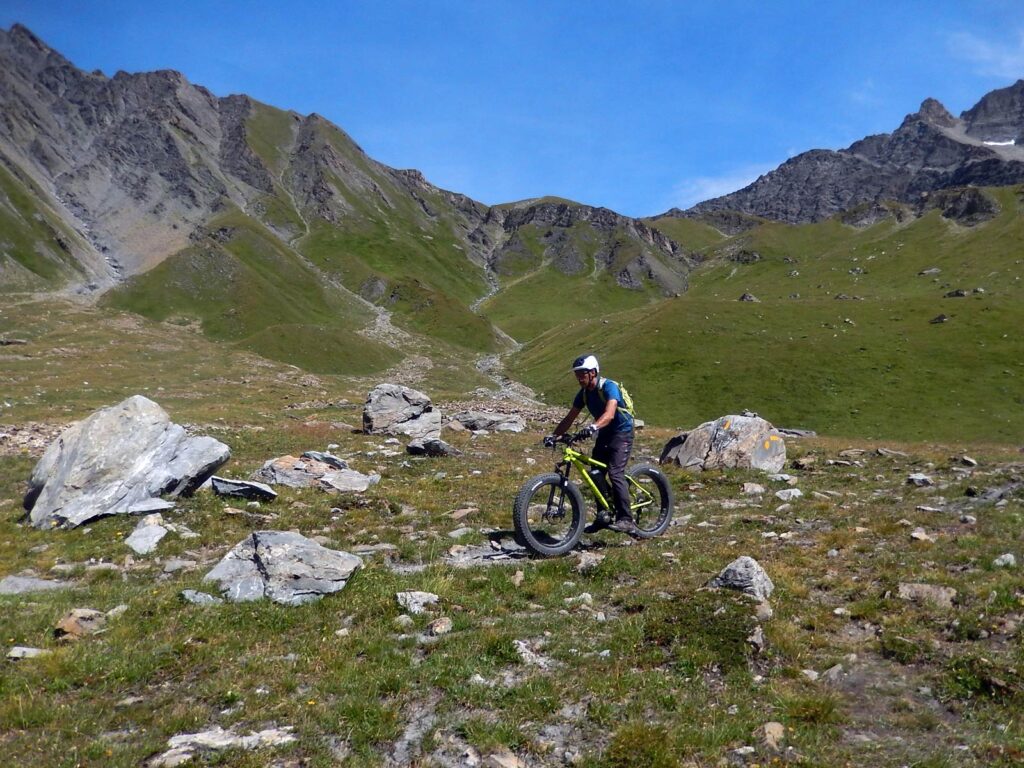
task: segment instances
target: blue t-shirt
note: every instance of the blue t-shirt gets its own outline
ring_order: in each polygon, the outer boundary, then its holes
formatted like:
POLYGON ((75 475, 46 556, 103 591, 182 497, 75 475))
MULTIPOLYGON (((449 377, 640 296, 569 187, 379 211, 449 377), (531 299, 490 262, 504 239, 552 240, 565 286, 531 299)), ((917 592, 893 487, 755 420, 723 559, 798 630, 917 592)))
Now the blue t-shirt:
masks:
POLYGON ((599 431, 603 432, 629 432, 633 430, 633 418, 622 409, 623 398, 617 383, 609 379, 601 378, 598 386, 593 390, 580 389, 573 401, 573 408, 582 410, 585 404, 590 414, 596 419, 603 415, 607 406, 607 400, 616 400, 618 405, 613 421, 599 431), (602 399, 601 390, 605 394, 602 399))

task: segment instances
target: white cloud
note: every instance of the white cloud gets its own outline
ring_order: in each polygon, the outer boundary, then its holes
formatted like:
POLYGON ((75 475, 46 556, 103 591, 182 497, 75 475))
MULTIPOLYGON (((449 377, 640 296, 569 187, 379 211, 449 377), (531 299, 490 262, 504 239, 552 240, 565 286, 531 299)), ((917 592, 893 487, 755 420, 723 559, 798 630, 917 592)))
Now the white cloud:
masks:
POLYGON ((704 176, 686 180, 673 187, 671 206, 686 209, 698 203, 736 191, 745 187, 767 172, 774 169, 776 165, 751 165, 729 171, 718 176, 704 176))
POLYGON ((978 74, 997 77, 1014 81, 1024 76, 1024 30, 1017 30, 1016 35, 1016 42, 1004 43, 984 39, 966 32, 952 34, 949 39, 950 50, 956 57, 975 63, 978 74))

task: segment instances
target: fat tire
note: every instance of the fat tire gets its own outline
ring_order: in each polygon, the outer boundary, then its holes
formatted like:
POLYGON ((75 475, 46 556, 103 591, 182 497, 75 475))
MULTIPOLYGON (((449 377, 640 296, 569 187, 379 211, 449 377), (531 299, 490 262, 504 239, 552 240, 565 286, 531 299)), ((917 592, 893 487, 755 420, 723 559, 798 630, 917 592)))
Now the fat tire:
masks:
MULTIPOLYGON (((665 475, 656 467, 644 464, 635 466, 627 470, 627 474, 635 479, 648 478, 654 486, 656 500, 654 505, 641 511, 633 511, 634 518, 640 538, 652 538, 665 532, 671 523, 674 507, 674 498, 670 483, 665 475)), ((632 498, 632 484, 630 484, 632 498)))
POLYGON ((578 487, 557 473, 547 473, 531 478, 522 486, 515 499, 513 507, 513 521, 517 540, 533 553, 545 557, 564 555, 573 549, 580 539, 584 525, 584 502, 578 487), (553 489, 555 501, 560 493, 564 494, 563 502, 568 508, 562 507, 567 517, 565 534, 555 538, 545 531, 531 527, 529 517, 531 502, 547 505, 553 489))

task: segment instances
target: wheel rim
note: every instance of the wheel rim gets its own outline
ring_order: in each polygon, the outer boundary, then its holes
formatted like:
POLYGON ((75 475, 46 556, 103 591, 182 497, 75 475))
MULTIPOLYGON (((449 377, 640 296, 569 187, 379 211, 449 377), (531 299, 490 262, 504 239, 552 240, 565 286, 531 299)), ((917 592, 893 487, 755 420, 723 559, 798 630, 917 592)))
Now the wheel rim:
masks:
POLYGON ((661 493, 661 489, 653 478, 646 474, 639 474, 632 477, 638 485, 631 485, 631 506, 636 526, 642 530, 655 530, 663 519, 665 508, 665 501, 661 493))
POLYGON ((538 489, 532 496, 528 505, 526 518, 530 534, 542 545, 555 546, 566 540, 570 535, 573 528, 573 510, 571 501, 562 487, 548 484, 538 489))

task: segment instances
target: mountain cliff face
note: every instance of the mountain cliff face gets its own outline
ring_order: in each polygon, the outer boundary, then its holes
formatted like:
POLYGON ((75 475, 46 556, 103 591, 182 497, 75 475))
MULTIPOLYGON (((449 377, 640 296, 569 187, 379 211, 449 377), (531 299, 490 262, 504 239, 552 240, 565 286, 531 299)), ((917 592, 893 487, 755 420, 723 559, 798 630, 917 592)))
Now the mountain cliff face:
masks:
MULTIPOLYGON (((449 328, 453 313, 468 323, 471 303, 500 287, 509 263, 525 257, 569 274, 596 257, 598 277, 626 288, 654 288, 663 294, 679 291, 690 268, 678 245, 639 222, 607 211, 575 205, 520 204, 495 208, 431 185, 418 171, 393 169, 373 160, 343 131, 320 116, 283 111, 239 95, 219 98, 174 71, 113 75, 82 72, 19 24, 0 32, 0 234, 0 290, 80 285, 83 292, 136 291, 146 282, 147 307, 160 292, 149 273, 170 259, 186 270, 195 267, 195 249, 206 250, 202 261, 239 259, 244 248, 231 246, 243 231, 270 243, 283 272, 314 270, 324 283, 350 293, 349 302, 370 302, 403 315, 420 315, 423 327, 449 328)), ((220 271, 238 273, 237 265, 220 271)))
POLYGON ((889 200, 916 204, 925 193, 964 186, 1001 186, 1024 182, 1024 79, 1011 86, 989 93, 975 106, 956 119, 935 99, 925 99, 918 112, 908 115, 895 132, 867 137, 842 150, 812 150, 792 158, 740 191, 701 203, 685 211, 673 209, 664 215, 695 217, 719 211, 733 211, 791 223, 816 222, 859 205, 889 200))

